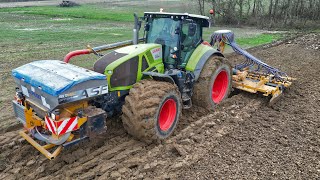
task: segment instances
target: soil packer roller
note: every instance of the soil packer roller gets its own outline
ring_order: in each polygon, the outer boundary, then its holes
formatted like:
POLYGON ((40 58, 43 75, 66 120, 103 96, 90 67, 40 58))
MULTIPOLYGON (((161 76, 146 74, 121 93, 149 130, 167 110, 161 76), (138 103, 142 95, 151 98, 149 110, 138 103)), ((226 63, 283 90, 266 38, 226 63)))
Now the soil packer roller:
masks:
POLYGON ((253 93, 260 92, 267 96, 271 95, 271 103, 282 93, 285 88, 291 85, 290 78, 280 71, 267 65, 240 48, 234 43, 234 34, 230 31, 217 31, 211 37, 212 41, 208 43, 202 39, 202 30, 210 25, 208 17, 184 13, 146 12, 140 20, 135 14, 135 22, 133 32, 133 40, 126 41, 70 52, 63 61, 55 60, 43 60, 35 61, 15 69, 11 72, 17 84, 15 97, 13 104, 16 117, 24 125, 24 129, 19 134, 49 159, 54 159, 62 149, 86 139, 94 138, 106 131, 106 118, 117 115, 121 116, 124 127, 128 133, 140 140, 150 143, 164 139, 171 135, 175 128, 181 115, 182 109, 192 108, 192 104, 212 110, 228 96, 233 87, 253 93), (68 63, 73 56, 95 53, 99 57, 91 71, 68 63), (223 54, 225 44, 229 45, 237 52, 245 56, 247 61, 232 68, 223 54), (142 22, 144 22, 144 36, 139 38, 139 32, 142 22), (109 50, 105 55, 101 52, 109 50))

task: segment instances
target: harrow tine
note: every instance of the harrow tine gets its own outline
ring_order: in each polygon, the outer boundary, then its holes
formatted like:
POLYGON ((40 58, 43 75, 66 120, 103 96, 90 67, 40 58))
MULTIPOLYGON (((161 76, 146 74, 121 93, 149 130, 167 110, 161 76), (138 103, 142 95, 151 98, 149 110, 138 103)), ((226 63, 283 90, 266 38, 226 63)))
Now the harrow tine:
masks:
POLYGON ((279 92, 274 93, 272 97, 269 102, 268 106, 271 107, 278 102, 283 94, 281 90, 277 91, 279 92))

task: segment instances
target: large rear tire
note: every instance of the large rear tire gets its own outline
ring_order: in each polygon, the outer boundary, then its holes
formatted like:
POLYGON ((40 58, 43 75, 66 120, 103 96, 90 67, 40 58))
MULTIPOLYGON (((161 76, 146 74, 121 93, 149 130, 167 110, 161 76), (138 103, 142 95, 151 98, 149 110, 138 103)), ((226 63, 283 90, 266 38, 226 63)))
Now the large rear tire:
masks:
POLYGON ((213 56, 208 59, 203 68, 197 81, 194 86, 194 88, 192 100, 194 104, 205 108, 209 110, 213 110, 217 105, 227 98, 231 91, 232 85, 232 80, 231 82, 232 74, 232 70, 231 66, 226 58, 218 56, 213 56))
POLYGON ((122 119, 123 125, 127 132, 138 139, 147 143, 157 142, 161 139, 164 139, 171 135, 175 128, 181 115, 181 98, 180 93, 176 85, 166 82, 157 81, 149 79, 147 80, 142 80, 134 85, 130 90, 129 95, 125 99, 125 104, 123 105, 122 112, 123 110, 122 119))

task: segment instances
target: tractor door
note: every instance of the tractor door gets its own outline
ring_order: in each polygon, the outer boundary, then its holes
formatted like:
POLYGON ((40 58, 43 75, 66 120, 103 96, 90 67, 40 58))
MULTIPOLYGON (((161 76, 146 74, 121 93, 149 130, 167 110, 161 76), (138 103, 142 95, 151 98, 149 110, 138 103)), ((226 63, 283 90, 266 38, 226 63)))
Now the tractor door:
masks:
POLYGON ((173 50, 171 49, 177 48, 180 40, 179 39, 180 23, 179 19, 165 18, 153 18, 155 19, 150 19, 148 23, 149 27, 148 29, 146 43, 152 43, 161 44, 162 46, 163 58, 165 65, 170 65, 174 66, 176 64, 176 60, 171 57, 169 52, 173 50))
POLYGON ((183 68, 185 67, 188 62, 189 59, 196 48, 202 41, 202 29, 200 24, 192 20, 186 20, 182 22, 181 41, 181 62, 180 67, 183 68))

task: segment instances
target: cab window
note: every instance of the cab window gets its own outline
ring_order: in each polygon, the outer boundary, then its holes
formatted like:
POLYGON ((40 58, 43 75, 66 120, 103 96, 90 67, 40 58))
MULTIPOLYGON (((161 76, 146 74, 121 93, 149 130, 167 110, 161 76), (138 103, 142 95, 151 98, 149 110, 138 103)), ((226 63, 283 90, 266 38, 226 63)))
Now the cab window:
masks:
POLYGON ((181 42, 181 49, 182 49, 181 53, 181 57, 182 63, 187 63, 191 55, 196 48, 198 44, 202 41, 201 34, 201 27, 198 23, 191 21, 184 21, 182 25, 181 42))

